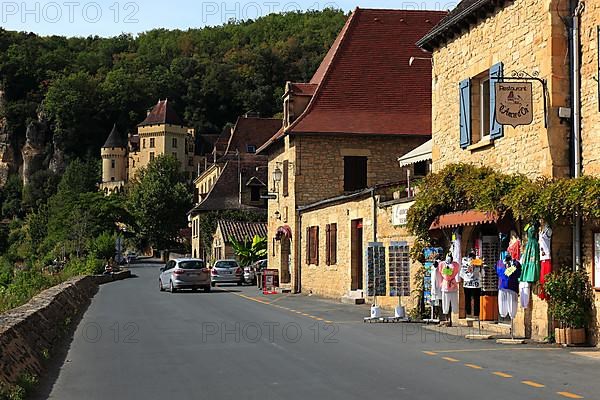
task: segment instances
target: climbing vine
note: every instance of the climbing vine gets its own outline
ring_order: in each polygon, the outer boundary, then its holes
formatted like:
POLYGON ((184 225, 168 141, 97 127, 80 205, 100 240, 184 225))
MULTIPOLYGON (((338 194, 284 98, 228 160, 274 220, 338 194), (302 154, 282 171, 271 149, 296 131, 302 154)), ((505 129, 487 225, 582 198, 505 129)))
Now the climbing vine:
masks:
POLYGON ((502 215, 510 212, 515 219, 525 221, 545 220, 551 224, 571 221, 576 213, 582 216, 585 220, 600 219, 600 179, 587 176, 575 179, 557 179, 541 178, 532 180, 521 174, 504 174, 487 167, 479 167, 467 164, 451 164, 440 171, 430 175, 422 180, 414 204, 408 212, 408 229, 423 243, 429 243, 429 229, 432 223, 438 216, 448 213, 473 209, 483 211, 496 212, 502 215))

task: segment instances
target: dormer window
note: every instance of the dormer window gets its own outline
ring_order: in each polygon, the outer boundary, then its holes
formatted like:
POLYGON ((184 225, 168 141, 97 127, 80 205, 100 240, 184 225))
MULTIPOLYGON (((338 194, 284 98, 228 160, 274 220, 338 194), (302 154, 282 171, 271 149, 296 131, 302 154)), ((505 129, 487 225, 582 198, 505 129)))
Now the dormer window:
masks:
POLYGON ((254 145, 247 145, 247 153, 253 154, 256 153, 256 146, 254 145))

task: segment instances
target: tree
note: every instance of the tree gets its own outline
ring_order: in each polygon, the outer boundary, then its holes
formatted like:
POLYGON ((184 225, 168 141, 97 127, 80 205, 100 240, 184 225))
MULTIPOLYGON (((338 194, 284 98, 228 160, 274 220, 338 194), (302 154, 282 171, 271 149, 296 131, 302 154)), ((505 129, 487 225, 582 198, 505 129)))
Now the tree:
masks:
POLYGON ((266 237, 261 237, 257 235, 251 240, 247 240, 239 242, 232 237, 229 238, 235 253, 237 256, 242 266, 247 266, 267 257, 267 242, 266 237))
POLYGON ((152 245, 160 249, 167 249, 176 243, 180 229, 185 228, 187 224, 186 214, 192 204, 192 196, 185 183, 185 179, 180 170, 180 163, 174 156, 159 156, 139 171, 128 192, 128 208, 135 222, 136 232, 141 241, 144 237, 152 245))

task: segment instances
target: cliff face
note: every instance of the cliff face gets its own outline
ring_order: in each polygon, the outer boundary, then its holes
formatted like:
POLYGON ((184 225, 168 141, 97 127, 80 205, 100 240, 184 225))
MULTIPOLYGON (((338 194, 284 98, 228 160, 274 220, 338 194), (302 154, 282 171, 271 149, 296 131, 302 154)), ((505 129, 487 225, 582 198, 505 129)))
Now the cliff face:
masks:
POLYGON ((0 188, 5 185, 9 175, 18 171, 18 160, 16 162, 15 151, 13 144, 13 136, 11 133, 6 115, 6 106, 4 90, 0 87, 0 188))

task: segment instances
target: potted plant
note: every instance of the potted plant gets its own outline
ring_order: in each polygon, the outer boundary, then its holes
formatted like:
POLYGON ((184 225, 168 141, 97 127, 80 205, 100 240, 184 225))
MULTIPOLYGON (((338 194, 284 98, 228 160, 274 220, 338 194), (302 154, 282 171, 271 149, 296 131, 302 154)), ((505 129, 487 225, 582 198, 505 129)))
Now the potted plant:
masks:
POLYGON ((549 310, 554 319, 558 322, 558 327, 555 328, 555 338, 557 343, 569 345, 576 344, 584 344, 586 340, 585 330, 588 325, 592 312, 593 298, 593 292, 590 281, 586 272, 582 269, 575 271, 563 269, 562 271, 554 272, 548 276, 544 285, 544 290, 548 297, 548 302, 549 310))

